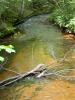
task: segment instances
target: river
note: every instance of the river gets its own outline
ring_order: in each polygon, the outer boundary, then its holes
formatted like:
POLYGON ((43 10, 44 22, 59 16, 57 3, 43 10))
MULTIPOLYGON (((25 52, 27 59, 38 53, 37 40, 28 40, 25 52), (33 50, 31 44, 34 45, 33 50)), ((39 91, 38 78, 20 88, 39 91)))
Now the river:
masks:
MULTIPOLYGON (((54 25, 49 23, 48 20, 49 15, 37 15, 39 16, 35 16, 29 19, 25 22, 19 25, 18 27, 22 32, 22 34, 18 32, 19 33, 14 34, 10 40, 7 40, 5 44, 11 43, 10 44, 14 45, 16 52, 16 54, 12 54, 8 56, 8 63, 4 66, 19 73, 24 73, 32 69, 38 65, 39 64, 44 64, 49 65, 56 62, 56 59, 59 63, 59 60, 63 58, 65 55, 66 53, 66 61, 64 61, 62 66, 57 67, 56 68, 54 64, 53 68, 56 69, 75 68, 75 47, 74 49, 75 40, 69 39, 65 39, 60 30, 54 25), (66 52, 70 51, 69 52, 69 53, 66 52)), ((40 99, 47 100, 75 100, 75 85, 74 81, 67 81, 63 79, 59 79, 58 78, 54 79, 45 79, 41 81, 33 82, 36 80, 31 79, 30 81, 26 80, 26 81, 23 80, 22 82, 16 83, 7 87, 0 89, 0 100, 42 100, 40 99)), ((2 71, 0 74, 0 80, 3 80, 7 78, 16 75, 12 72, 6 71, 2 71)), ((75 75, 75 71, 71 72, 70 71, 70 75, 75 75)), ((51 67, 50 65, 49 68, 51 67)))

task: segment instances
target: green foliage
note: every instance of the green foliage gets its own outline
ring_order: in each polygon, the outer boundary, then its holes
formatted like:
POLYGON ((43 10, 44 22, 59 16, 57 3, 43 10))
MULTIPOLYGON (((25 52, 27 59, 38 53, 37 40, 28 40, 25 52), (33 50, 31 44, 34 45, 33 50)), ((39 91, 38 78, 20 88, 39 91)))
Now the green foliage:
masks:
POLYGON ((74 23, 75 19, 75 2, 74 4, 73 0, 62 0, 64 1, 60 0, 56 1, 57 0, 51 0, 55 2, 54 3, 53 5, 55 5, 55 9, 53 11, 50 16, 50 21, 54 21, 53 22, 61 27, 64 27, 68 29, 70 33, 71 32, 74 32, 75 34, 75 21, 74 23))
MULTIPOLYGON (((70 33, 71 32, 75 32, 75 25, 73 21, 74 21, 75 15, 75 4, 74 0, 0 0, 0 29, 1 33, 4 33, 3 36, 8 34, 13 33, 15 28, 13 27, 14 23, 15 23, 21 20, 26 17, 31 15, 32 14, 41 13, 41 12, 45 13, 43 12, 49 12, 49 10, 51 14, 50 15, 50 21, 56 22, 54 23, 60 26, 60 27, 64 27, 68 29, 70 33)), ((1 34, 0 34, 1 37, 3 35, 1 34)))
MULTIPOLYGON (((4 45, 0 45, 0 53, 3 49, 4 50, 8 53, 10 54, 11 53, 15 53, 14 47, 11 45, 6 46, 4 45)), ((0 56, 0 62, 3 62, 4 61, 4 57, 0 56)))
POLYGON ((66 26, 69 30, 70 32, 69 33, 73 31, 75 34, 75 16, 73 19, 69 19, 71 20, 67 23, 69 24, 66 24, 66 26))
POLYGON ((0 55, 0 61, 3 62, 4 61, 4 57, 1 57, 0 55))
POLYGON ((0 38, 2 36, 3 38, 3 36, 11 33, 12 32, 13 34, 14 30, 14 27, 13 27, 15 23, 17 23, 22 20, 26 17, 27 19, 27 16, 35 15, 36 14, 50 11, 51 7, 52 7, 49 2, 49 0, 0 0, 0 32, 4 34, 3 35, 1 34, 0 33, 0 38))

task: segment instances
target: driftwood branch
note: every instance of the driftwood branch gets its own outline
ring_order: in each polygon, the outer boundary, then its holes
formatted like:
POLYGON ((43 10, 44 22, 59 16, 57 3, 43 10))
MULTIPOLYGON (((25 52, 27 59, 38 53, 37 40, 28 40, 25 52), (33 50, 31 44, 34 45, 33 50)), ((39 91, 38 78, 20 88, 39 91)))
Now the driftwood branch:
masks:
POLYGON ((75 80, 75 76, 64 76, 63 73, 68 73, 66 72, 74 71, 75 69, 65 69, 57 71, 50 72, 49 68, 48 70, 47 68, 44 64, 40 64, 37 66, 32 70, 28 72, 23 74, 19 74, 13 77, 7 79, 0 82, 0 87, 8 86, 9 85, 20 80, 24 78, 30 77, 39 78, 50 76, 54 76, 53 75, 57 77, 58 78, 60 78, 68 80, 75 80))
POLYGON ((17 81, 27 77, 30 76, 34 76, 38 73, 40 73, 45 70, 46 70, 45 65, 44 64, 40 64, 37 66, 32 70, 26 73, 17 75, 17 76, 12 77, 7 79, 0 82, 0 87, 9 85, 17 81))

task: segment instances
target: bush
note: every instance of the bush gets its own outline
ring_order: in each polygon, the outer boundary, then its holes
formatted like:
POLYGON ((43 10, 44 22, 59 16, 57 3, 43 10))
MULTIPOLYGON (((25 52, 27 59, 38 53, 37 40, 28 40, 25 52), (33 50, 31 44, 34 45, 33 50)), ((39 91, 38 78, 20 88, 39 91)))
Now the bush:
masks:
POLYGON ((60 26, 60 27, 64 27, 68 29, 69 31, 67 32, 75 32, 75 21, 74 23, 75 19, 75 2, 74 4, 73 0, 67 0, 61 1, 63 0, 56 0, 58 1, 54 0, 53 0, 54 2, 55 7, 56 6, 52 13, 51 13, 50 17, 50 21, 51 21, 60 26))
MULTIPOLYGON (((14 27, 13 27, 15 23, 17 23, 25 18, 25 17, 30 16, 33 14, 37 14, 46 12, 50 11, 51 7, 52 7, 49 2, 49 0, 0 0, 0 32, 3 33, 4 33, 3 36, 11 33, 12 30, 12 28, 14 33, 14 27), (10 31, 8 30, 10 27, 11 30, 10 31)), ((2 35, 1 33, 0 36, 2 35)))
POLYGON ((69 24, 66 24, 67 29, 69 29, 69 33, 73 32, 74 34, 75 32, 75 17, 71 19, 70 19, 68 23, 69 24))

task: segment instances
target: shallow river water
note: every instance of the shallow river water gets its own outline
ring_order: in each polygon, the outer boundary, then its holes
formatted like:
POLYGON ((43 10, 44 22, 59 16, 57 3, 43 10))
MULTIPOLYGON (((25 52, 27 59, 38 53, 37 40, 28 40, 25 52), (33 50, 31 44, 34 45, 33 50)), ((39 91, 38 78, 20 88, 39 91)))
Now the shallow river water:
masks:
MULTIPOLYGON (((8 42, 14 45, 16 52, 16 54, 13 54, 9 56, 8 57, 9 62, 4 66, 19 73, 24 73, 32 69, 38 65, 39 64, 44 64, 49 65, 53 63, 54 65, 54 69, 73 68, 74 70, 75 66, 75 48, 74 43, 75 45, 75 40, 71 39, 65 39, 61 32, 58 28, 53 25, 49 23, 47 19, 48 19, 49 15, 40 15, 31 18, 22 24, 17 27, 22 30, 22 34, 18 32, 8 41, 7 40, 6 45, 8 42), (63 65, 55 67, 56 63, 57 65, 56 61, 58 61, 63 58, 67 59, 63 62, 63 65)), ((59 78, 56 78, 52 79, 46 79, 39 81, 34 82, 34 80, 30 80, 30 81, 27 80, 22 82, 16 83, 7 87, 1 88, 0 91, 0 100, 42 100, 40 99, 47 100, 75 100, 75 82, 74 80, 69 81, 59 78)), ((4 71, 1 72, 0 73, 0 79, 1 81, 16 74, 14 72, 4 71)), ((69 73, 71 75, 75 76, 75 70, 69 73)), ((49 68, 51 67, 52 69, 52 66, 49 66, 49 68)))

